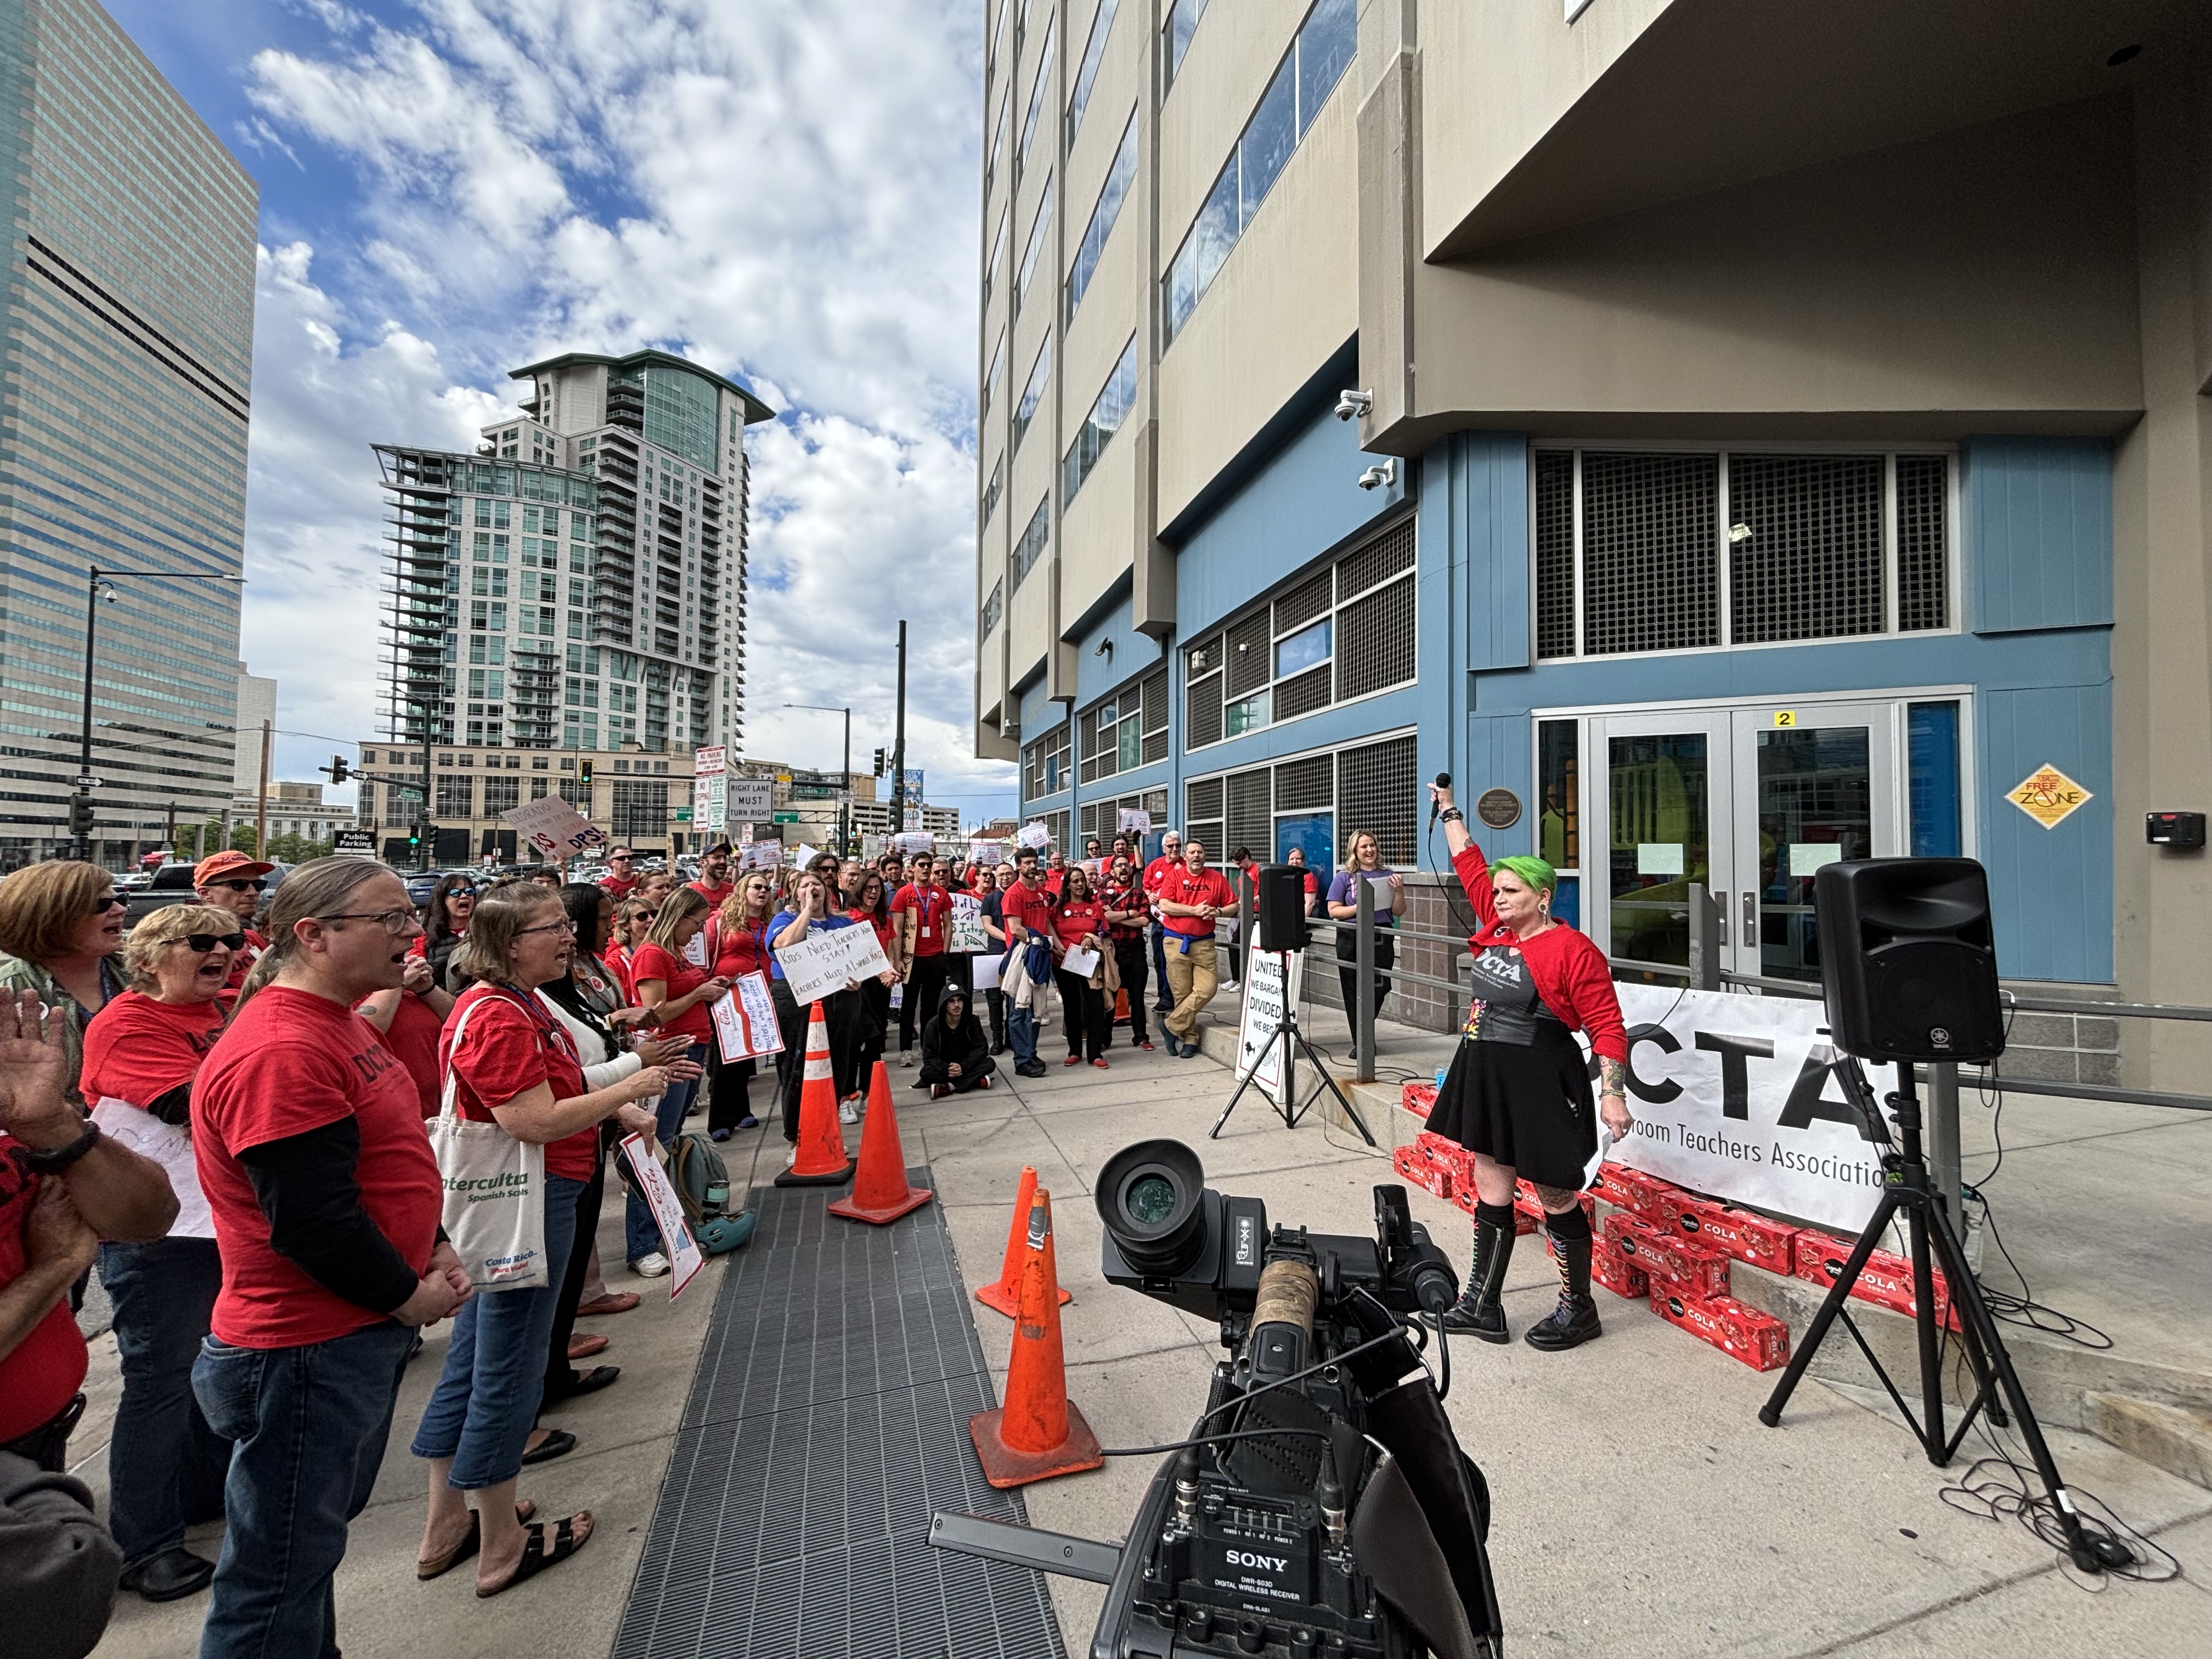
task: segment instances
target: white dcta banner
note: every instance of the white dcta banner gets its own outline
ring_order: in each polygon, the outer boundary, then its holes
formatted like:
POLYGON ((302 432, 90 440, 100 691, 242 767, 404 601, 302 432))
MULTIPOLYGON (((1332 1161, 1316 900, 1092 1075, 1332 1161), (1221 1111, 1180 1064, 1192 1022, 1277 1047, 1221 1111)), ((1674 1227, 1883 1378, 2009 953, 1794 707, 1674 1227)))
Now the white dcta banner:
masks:
MULTIPOLYGON (((1832 1068, 1837 1054, 1821 1031, 1827 1017, 1817 1001, 1625 985, 1617 988, 1630 1038, 1630 1106, 1638 1121, 1636 1132, 1613 1155, 1630 1166, 1705 1194, 1818 1224, 1840 1234, 1856 1234, 1865 1227, 1883 1188, 1878 1147, 1863 1136, 1832 1068)), ((1867 1066, 1867 1076, 1879 1103, 1898 1085, 1894 1066, 1867 1066)))

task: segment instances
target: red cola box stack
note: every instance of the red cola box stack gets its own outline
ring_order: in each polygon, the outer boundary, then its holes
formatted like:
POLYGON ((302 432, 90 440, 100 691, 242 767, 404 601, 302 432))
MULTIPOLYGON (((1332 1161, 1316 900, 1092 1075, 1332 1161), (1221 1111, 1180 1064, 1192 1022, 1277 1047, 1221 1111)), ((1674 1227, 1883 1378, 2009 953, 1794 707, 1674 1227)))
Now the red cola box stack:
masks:
MULTIPOLYGON (((1912 1270, 1910 1260, 1889 1251, 1875 1249, 1853 1286, 1852 1297, 1910 1316, 1916 1312, 1912 1270)), ((1826 1288, 1839 1275, 1856 1246, 1856 1240, 1840 1239, 1808 1229, 1800 1231, 1795 1243, 1794 1273, 1797 1278, 1826 1288)), ((1961 1328, 1956 1309, 1950 1305, 1944 1274, 1938 1269, 1931 1269, 1936 1319, 1954 1331, 1961 1328)))
POLYGON ((1725 1296, 1701 1299, 1662 1283, 1653 1283, 1649 1299, 1653 1313, 1759 1370, 1771 1370, 1786 1364, 1790 1355, 1790 1334, 1785 1323, 1725 1296))
POLYGON ((1403 1085, 1401 1090, 1401 1107, 1413 1115, 1425 1120, 1432 1110, 1437 1092, 1435 1085, 1408 1081, 1403 1085))
POLYGON ((1593 1259, 1593 1277, 1607 1284, 1606 1258, 1608 1255, 1644 1275, 1654 1313, 1762 1372, 1787 1363, 1790 1337, 1786 1324, 1729 1296, 1729 1263, 1731 1258, 1783 1273, 1792 1270, 1796 1229, 1703 1198, 1643 1172, 1607 1163, 1593 1191, 1614 1208, 1593 1259))

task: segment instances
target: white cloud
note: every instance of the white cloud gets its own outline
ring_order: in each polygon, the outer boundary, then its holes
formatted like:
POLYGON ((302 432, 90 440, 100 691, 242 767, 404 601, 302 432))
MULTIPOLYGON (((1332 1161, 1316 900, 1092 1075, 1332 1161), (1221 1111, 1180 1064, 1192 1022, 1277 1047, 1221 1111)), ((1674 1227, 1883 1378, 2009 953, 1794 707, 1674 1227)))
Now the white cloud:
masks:
MULTIPOLYGON (((507 393, 504 368, 553 350, 666 345, 749 380, 791 420, 753 431, 754 580, 748 636, 746 748, 795 760, 833 754, 835 720, 783 714, 782 702, 854 702, 858 752, 890 738, 895 621, 910 618, 908 763, 930 769, 933 790, 1011 790, 1011 768, 973 761, 973 402, 979 30, 974 9, 921 0, 420 0, 410 33, 337 12, 324 49, 255 54, 246 88, 272 142, 335 156, 359 183, 359 198, 314 230, 316 281, 299 246, 265 259, 258 349, 251 638, 297 641, 337 607, 356 620, 375 580, 380 503, 368 442, 465 443, 507 393), (310 583, 277 584, 313 559, 337 585, 319 601, 310 583)), ((373 643, 358 627, 343 660, 349 725, 362 730, 373 643)), ((309 691, 305 668, 285 679, 288 719, 309 691)))

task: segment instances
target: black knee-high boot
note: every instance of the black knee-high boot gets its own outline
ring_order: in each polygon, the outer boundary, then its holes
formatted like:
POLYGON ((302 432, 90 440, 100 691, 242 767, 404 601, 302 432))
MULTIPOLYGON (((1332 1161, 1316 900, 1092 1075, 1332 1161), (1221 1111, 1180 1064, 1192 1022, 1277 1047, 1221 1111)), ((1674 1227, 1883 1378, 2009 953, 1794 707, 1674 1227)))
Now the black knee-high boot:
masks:
POLYGON ((1593 1243, 1589 1213, 1578 1204, 1563 1213, 1547 1212, 1547 1226, 1558 1266, 1561 1287, 1559 1303, 1553 1313, 1528 1330, 1523 1338, 1531 1346, 1547 1351, 1567 1349, 1601 1335, 1603 1330, 1589 1287, 1593 1243))
POLYGON ((1501 1304, 1502 1287, 1516 1237, 1512 1206, 1479 1203, 1475 1212, 1474 1252, 1466 1282, 1458 1301, 1443 1316, 1443 1329, 1456 1334, 1471 1334, 1486 1341, 1503 1344, 1510 1340, 1501 1304))

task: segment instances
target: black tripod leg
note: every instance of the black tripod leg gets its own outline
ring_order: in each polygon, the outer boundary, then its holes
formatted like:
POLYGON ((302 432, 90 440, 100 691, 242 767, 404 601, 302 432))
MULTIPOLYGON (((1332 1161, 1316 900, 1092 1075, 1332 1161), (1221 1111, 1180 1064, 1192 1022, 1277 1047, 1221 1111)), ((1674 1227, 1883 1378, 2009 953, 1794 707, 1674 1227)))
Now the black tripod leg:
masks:
POLYGON ((1928 1224, 1929 1212, 1932 1208, 1924 1194, 1916 1194, 1916 1201, 1905 1206, 1914 1287, 1915 1328, 1922 1385, 1923 1447, 1931 1463, 1942 1468, 1948 1461, 1943 1413, 1941 1330, 1936 1316, 1928 1224))
POLYGON ((1838 1316, 1860 1273, 1901 1201, 1899 1193, 1887 1190, 1842 1272, 1837 1279, 1767 1401, 1758 1413, 1760 1422, 1770 1427, 1778 1427, 1784 1409, 1834 1321, 1838 1316))
POLYGON ((1379 1146, 1357 1109, 1330 1075, 1318 1055, 1300 1031, 1297 1035, 1298 1046, 1304 1050, 1328 1091, 1334 1095, 1367 1145, 1371 1147, 1379 1146))
POLYGON ((1247 1088, 1251 1086, 1267 1052, 1263 1049, 1256 1051, 1253 1060, 1240 1078, 1237 1087, 1219 1118, 1209 1133, 1209 1138, 1218 1138, 1247 1088))

